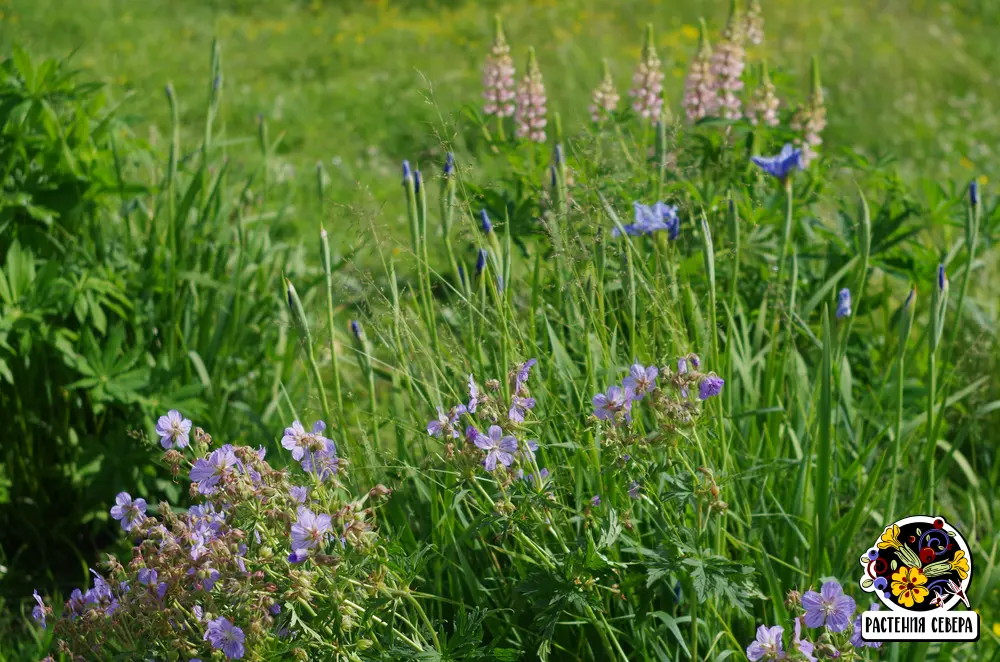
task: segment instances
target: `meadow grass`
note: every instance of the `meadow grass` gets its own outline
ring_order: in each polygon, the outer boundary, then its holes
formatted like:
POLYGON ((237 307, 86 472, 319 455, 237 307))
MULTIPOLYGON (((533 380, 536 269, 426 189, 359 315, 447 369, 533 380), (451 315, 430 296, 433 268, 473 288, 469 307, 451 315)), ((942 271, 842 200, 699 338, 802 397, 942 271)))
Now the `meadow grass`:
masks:
MULTIPOLYGON (((996 494, 1000 473, 995 462, 997 404, 993 239, 998 231, 994 200, 985 192, 970 206, 964 180, 908 183, 883 163, 833 148, 783 186, 748 162, 752 153, 774 153, 792 134, 785 128, 753 129, 745 123, 649 124, 625 113, 597 127, 573 125, 548 144, 477 137, 497 127, 436 110, 425 141, 395 146, 423 176, 387 171, 373 191, 392 190, 401 221, 354 213, 364 257, 334 273, 334 255, 355 252, 359 240, 342 230, 344 213, 335 180, 319 176, 293 186, 296 203, 321 210, 301 225, 314 267, 282 281, 288 328, 298 336, 297 388, 285 389, 262 418, 272 450, 282 425, 324 418, 346 462, 344 482, 358 493, 381 481, 396 490, 378 516, 387 555, 409 565, 402 591, 372 608, 398 613, 407 646, 396 647, 391 627, 338 635, 360 658, 421 659, 433 649, 447 659, 717 659, 742 655, 758 623, 789 625, 799 606, 788 595, 836 577, 857 597, 858 558, 894 518, 919 511, 942 515, 964 531, 977 565, 970 598, 983 618, 983 638, 976 645, 889 645, 888 659, 994 659, 997 654, 996 494), (592 398, 623 379, 633 362, 660 367, 659 390, 632 404, 631 419, 598 420, 592 398), (513 461, 525 473, 483 470, 477 446, 465 443, 464 426, 498 423, 523 447, 536 438, 540 448, 513 461), (681 222, 679 236, 628 234, 633 201, 677 204, 681 222), (476 416, 455 412, 458 437, 449 438, 449 412, 469 399, 470 374, 489 397, 476 416), (726 379, 720 396, 698 398, 700 383, 713 373, 726 379), (520 422, 508 412, 512 397, 529 395, 536 401, 520 422), (445 438, 430 435, 438 406, 445 411, 445 438), (853 292, 851 313, 835 314, 843 287, 853 292), (538 359, 522 391, 518 373, 528 359, 538 359), (454 172, 443 176, 444 153, 458 150, 454 172), (493 230, 484 233, 479 214, 486 209, 493 230), (939 263, 953 282, 939 286, 939 263)), ((197 137, 205 167, 230 149, 208 130, 197 137)), ((573 90, 554 66, 546 71, 557 93, 581 99, 588 82, 573 90)), ((270 174, 277 155, 262 123, 257 156, 270 174)), ((514 19, 506 29, 520 40, 532 30, 514 19)), ((277 642, 261 634, 259 654, 278 652, 277 642)), ((858 651, 827 632, 828 642, 852 657, 858 651)), ((382 130, 413 131, 411 115, 382 130)), ((841 111, 829 100, 834 143, 841 111)), ((772 41, 787 32, 778 19, 768 27, 772 41)), ((377 6, 346 17, 383 16, 377 6)), ((178 112, 169 134, 186 123, 178 112)))

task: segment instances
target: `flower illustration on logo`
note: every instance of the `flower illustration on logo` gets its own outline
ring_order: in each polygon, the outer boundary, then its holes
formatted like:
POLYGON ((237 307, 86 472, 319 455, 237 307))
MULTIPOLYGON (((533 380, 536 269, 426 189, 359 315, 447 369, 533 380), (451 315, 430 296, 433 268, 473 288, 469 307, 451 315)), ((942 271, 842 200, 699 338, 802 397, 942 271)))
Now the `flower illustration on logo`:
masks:
POLYGON ((960 602, 968 606, 966 595, 972 574, 972 561, 965 539, 941 517, 915 516, 905 518, 886 526, 874 545, 859 559, 865 571, 860 581, 861 588, 867 592, 875 593, 883 604, 895 611, 921 612, 935 610, 951 610, 960 602))

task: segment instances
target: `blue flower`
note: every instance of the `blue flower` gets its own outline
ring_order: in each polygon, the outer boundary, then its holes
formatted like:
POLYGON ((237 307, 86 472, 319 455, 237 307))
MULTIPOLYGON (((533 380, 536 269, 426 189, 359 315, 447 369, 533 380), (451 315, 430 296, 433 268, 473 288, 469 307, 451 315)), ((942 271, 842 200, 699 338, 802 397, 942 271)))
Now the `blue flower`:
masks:
POLYGON ((487 252, 485 248, 480 248, 477 255, 476 266, 476 274, 480 275, 485 268, 487 263, 487 252))
POLYGON ((357 320, 350 320, 350 328, 352 332, 359 341, 363 338, 363 332, 362 328, 360 324, 357 320))
MULTIPOLYGON (((679 234, 679 218, 677 214, 677 208, 658 201, 651 207, 635 200, 634 205, 634 212, 635 222, 624 226, 625 233, 631 236, 647 235, 657 231, 667 230, 669 239, 674 240, 679 234)), ((612 236, 616 237, 620 235, 620 231, 617 227, 612 229, 612 236)))
POLYGON ((943 292, 948 283, 944 264, 939 264, 938 271, 938 287, 940 292, 943 292))
POLYGON ((244 644, 245 636, 243 631, 226 618, 221 616, 207 624, 204 640, 209 642, 214 649, 221 649, 228 659, 241 659, 245 654, 244 644))
POLYGON ((979 197, 978 186, 978 182, 974 179, 969 186, 969 191, 970 203, 974 208, 978 203, 979 197))
POLYGON ((789 143, 784 145, 781 151, 778 155, 770 157, 764 157, 754 156, 751 160, 768 174, 784 182, 787 178, 794 170, 802 168, 801 155, 801 149, 795 148, 789 143))
POLYGON ((446 177, 450 177, 454 170, 454 157, 452 151, 447 153, 446 161, 444 166, 443 175, 446 177))
POLYGON ((414 181, 415 193, 419 195, 422 182, 421 172, 417 169, 414 173, 414 181))
POLYGON ((405 185, 412 177, 412 173, 409 161, 405 160, 402 162, 403 184, 405 185))
POLYGON ((850 290, 847 288, 842 288, 838 294, 838 302, 836 310, 836 318, 839 319, 850 316, 852 312, 852 303, 850 290))
POLYGON ((484 233, 488 234, 493 231, 493 226, 485 209, 482 209, 480 213, 481 222, 481 226, 484 233))
POLYGON ((724 385, 724 380, 716 375, 708 375, 699 383, 699 399, 703 401, 720 394, 724 385))

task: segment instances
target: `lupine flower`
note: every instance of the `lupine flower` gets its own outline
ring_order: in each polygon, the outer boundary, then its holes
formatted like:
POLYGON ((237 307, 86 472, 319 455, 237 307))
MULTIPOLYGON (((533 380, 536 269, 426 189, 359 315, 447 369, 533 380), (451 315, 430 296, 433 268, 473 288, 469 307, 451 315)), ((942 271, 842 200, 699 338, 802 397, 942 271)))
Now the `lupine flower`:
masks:
POLYGON ((482 394, 477 385, 472 374, 470 374, 468 381, 470 400, 467 406, 467 411, 470 413, 475 413, 479 403, 482 394))
POLYGON ((761 73, 759 82, 747 107, 746 116, 752 125, 760 124, 776 128, 780 123, 778 109, 780 104, 775 87, 769 76, 766 61, 761 66, 761 73))
POLYGON ((850 290, 847 288, 842 288, 838 294, 838 302, 836 310, 836 318, 839 319, 850 316, 852 311, 851 305, 852 303, 850 290))
POLYGON ((37 590, 33 590, 33 597, 36 603, 32 610, 32 617, 41 628, 46 628, 46 609, 43 601, 37 590))
POLYGON ((116 505, 110 509, 110 513, 113 519, 120 520, 122 529, 129 532, 133 527, 144 519, 147 507, 146 501, 141 498, 136 499, 133 501, 131 496, 126 492, 119 492, 115 499, 116 505))
POLYGON ((721 34, 721 38, 712 54, 711 61, 711 68, 714 79, 717 96, 717 108, 723 118, 735 120, 742 118, 742 103, 739 95, 744 87, 742 76, 745 64, 745 52, 743 46, 742 22, 734 0, 732 1, 730 15, 726 26, 721 34))
POLYGON ((516 439, 511 435, 504 436, 501 427, 494 425, 489 428, 488 435, 478 434, 474 442, 477 447, 488 452, 483 462, 485 469, 491 473, 495 470, 498 462, 507 468, 514 462, 514 455, 518 448, 516 439))
POLYGON ((204 636, 204 640, 209 642, 214 649, 221 649, 228 659, 241 659, 245 653, 244 645, 245 637, 244 632, 225 617, 220 616, 208 624, 204 636))
POLYGON ((493 230, 493 226, 490 220, 486 209, 482 209, 480 212, 481 226, 482 230, 485 234, 489 234, 493 230))
MULTIPOLYGON (((879 648, 882 644, 881 642, 864 640, 861 635, 862 627, 861 619, 863 615, 859 613, 855 618, 853 625, 853 632, 849 642, 853 647, 858 648, 868 647, 873 648, 879 648)), ((880 605, 876 603, 871 603, 870 611, 879 611, 880 605)))
POLYGON ((509 419, 516 422, 523 422, 526 411, 532 409, 535 405, 535 399, 530 397, 522 397, 516 395, 512 396, 511 405, 508 415, 509 419))
POLYGON ((699 41, 698 50, 690 65, 685 84, 684 98, 683 103, 688 121, 694 123, 703 118, 712 116, 716 113, 718 102, 715 87, 715 76, 711 67, 712 52, 705 23, 702 18, 699 41))
POLYGON ((300 506, 297 511, 298 519, 291 527, 291 545, 294 550, 311 549, 316 548, 323 544, 324 540, 330 529, 331 523, 331 516, 323 514, 317 514, 304 506, 300 506))
POLYGON ((476 276, 481 275, 486 266, 487 260, 487 253, 486 249, 480 248, 477 255, 476 266, 475 264, 476 272, 476 276))
POLYGON ((592 404, 594 408, 594 415, 601 420, 609 420, 614 421, 617 413, 624 412, 628 420, 634 394, 630 388, 622 388, 616 385, 609 387, 605 394, 597 394, 592 399, 592 404))
POLYGON ((662 97, 664 75, 660 68, 660 60, 657 54, 653 37, 653 28, 651 24, 647 27, 640 59, 633 75, 632 84, 629 95, 632 99, 632 109, 640 117, 645 120, 655 120, 660 118, 664 101, 662 97))
POLYGON ((506 41, 500 21, 497 17, 494 42, 483 69, 484 103, 483 113, 488 116, 507 117, 514 114, 515 86, 515 69, 513 60, 510 54, 510 48, 506 41))
POLYGON ((783 183, 794 170, 802 168, 802 150, 794 147, 790 144, 785 144, 781 151, 778 155, 770 157, 755 156, 751 158, 752 162, 757 165, 768 174, 776 178, 783 183))
POLYGON ((161 446, 165 449, 170 449, 176 444, 180 448, 185 448, 189 442, 189 436, 192 425, 192 421, 184 418, 177 410, 171 410, 165 415, 159 417, 156 427, 156 432, 160 437, 161 446))
POLYGON ((601 502, 601 497, 598 495, 594 495, 591 499, 591 504, 594 508, 595 507, 599 506, 601 502))
POLYGON ((794 620, 794 628, 793 647, 798 650, 801 655, 809 662, 816 662, 817 658, 813 654, 815 647, 811 641, 801 639, 801 634, 802 618, 797 616, 794 620))
POLYGON ((293 459, 299 462, 307 451, 317 449, 326 440, 322 434, 326 427, 325 421, 319 420, 315 421, 311 432, 307 432, 301 423, 297 420, 289 427, 285 428, 281 443, 282 447, 291 451, 293 459))
POLYGON ((532 367, 537 363, 537 359, 531 358, 518 367, 515 379, 515 385, 514 392, 520 392, 523 385, 527 383, 530 373, 532 367))
POLYGON ((823 584, 821 592, 807 591, 802 597, 802 605, 805 610, 805 624, 811 628, 828 627, 831 632, 841 632, 849 626, 851 617, 856 609, 856 604, 853 598, 844 594, 841 585, 834 579, 823 584))
POLYGON ((724 385, 724 380, 718 376, 712 375, 708 375, 702 379, 699 385, 699 399, 703 401, 720 394, 724 385))
POLYGON ((812 61, 812 72, 811 92, 806 104, 798 109, 791 123, 791 128, 801 133, 795 142, 802 148, 802 168, 807 167, 818 155, 817 149, 822 143, 821 133, 826 128, 826 111, 824 103, 824 97, 820 81, 818 59, 814 57, 812 61))
POLYGON ((515 120, 517 137, 535 142, 542 143, 546 142, 546 135, 545 128, 547 123, 546 112, 547 97, 543 80, 535 55, 535 51, 532 47, 529 51, 527 72, 518 86, 516 101, 515 120))
POLYGON ((748 0, 746 13, 744 17, 744 34, 748 42, 755 45, 763 44, 764 38, 764 20, 759 0, 748 0))
POLYGON ((746 654, 749 660, 756 662, 760 660, 774 660, 783 659, 785 656, 782 645, 782 640, 783 628, 780 626, 774 626, 769 628, 764 625, 758 627, 756 635, 756 640, 749 645, 746 650, 746 654))
POLYGON ((198 491, 204 495, 210 495, 214 493, 219 482, 227 473, 230 467, 237 463, 237 459, 230 445, 226 445, 213 451, 205 458, 199 458, 191 470, 189 476, 191 480, 198 483, 198 491))
POLYGON ((605 59, 603 62, 604 72, 602 81, 592 94, 592 103, 589 109, 591 116, 593 122, 597 123, 606 117, 613 115, 616 110, 620 97, 615 87, 608 61, 605 59))
POLYGON ((636 481, 632 481, 629 487, 628 491, 628 495, 633 499, 638 499, 640 495, 640 484, 636 481))
POLYGON ((646 393, 654 389, 656 385, 656 379, 658 375, 658 369, 654 366, 644 367, 636 361, 631 367, 630 373, 623 381, 623 386, 632 389, 636 401, 642 400, 646 393))

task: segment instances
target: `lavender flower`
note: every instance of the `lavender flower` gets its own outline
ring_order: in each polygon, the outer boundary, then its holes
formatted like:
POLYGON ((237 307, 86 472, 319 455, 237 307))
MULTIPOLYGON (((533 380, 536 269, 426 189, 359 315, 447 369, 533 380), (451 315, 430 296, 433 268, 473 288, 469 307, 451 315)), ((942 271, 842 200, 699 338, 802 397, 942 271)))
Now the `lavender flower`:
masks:
POLYGON ((230 467, 237 463, 237 459, 230 445, 226 445, 215 450, 205 458, 199 458, 191 470, 189 476, 192 481, 198 483, 198 491, 204 495, 210 495, 214 493, 219 482, 227 474, 230 467))
POLYGON ((318 449, 326 439, 322 434, 325 430, 326 426, 325 422, 321 420, 315 421, 311 432, 307 432, 299 421, 295 420, 290 427, 285 428, 281 443, 282 447, 291 451, 293 459, 299 462, 307 451, 318 449))
POLYGON ((177 410, 171 410, 165 415, 159 417, 156 427, 156 432, 160 437, 161 446, 165 449, 170 449, 176 444, 180 448, 185 448, 189 443, 189 436, 192 425, 192 421, 184 418, 177 410))
POLYGON ((766 62, 762 62, 760 79, 757 87, 754 91, 750 102, 747 107, 746 116, 750 123, 755 126, 759 123, 766 126, 777 127, 780 122, 778 114, 778 110, 780 103, 776 92, 776 88, 769 76, 766 62))
POLYGON ((747 41, 752 44, 757 45, 762 44, 764 40, 764 21, 759 0, 748 0, 746 13, 744 17, 743 31, 747 41))
POLYGON ((785 656, 782 646, 782 640, 783 628, 780 626, 769 627, 762 625, 758 627, 756 635, 756 640, 749 645, 746 650, 746 654, 749 660, 756 662, 760 660, 772 660, 783 659, 785 656))
POLYGON ((595 507, 599 506, 601 502, 601 497, 598 495, 594 495, 591 499, 591 504, 594 508, 595 507))
POLYGON ((660 68, 660 60, 657 54, 653 34, 653 26, 649 24, 646 31, 642 51, 638 65, 633 75, 632 84, 629 95, 632 99, 632 109, 640 117, 645 120, 655 120, 660 118, 662 111, 663 103, 662 92, 664 75, 660 68))
POLYGON ((204 640, 209 642, 214 649, 221 649, 228 659, 241 659, 245 653, 244 644, 245 636, 243 631, 226 618, 221 616, 208 623, 204 636, 204 640))
POLYGON ((742 22, 735 1, 733 0, 727 25, 722 32, 720 41, 711 56, 711 70, 713 75, 717 97, 717 108, 723 118, 737 121, 742 115, 742 104, 739 94, 743 89, 742 75, 744 68, 745 52, 743 46, 742 22))
POLYGON ((467 411, 470 413, 475 413, 481 398, 482 394, 477 385, 472 374, 470 374, 468 381, 470 400, 467 406, 467 411))
POLYGON ((801 134, 794 142, 802 148, 802 168, 807 167, 818 155, 817 149, 822 143, 821 133, 826 127, 826 112, 820 79, 818 59, 814 57, 812 61, 811 74, 811 88, 810 95, 805 105, 799 108, 791 122, 791 128, 801 134))
POLYGON ((32 617, 42 629, 46 629, 46 609, 43 601, 37 590, 33 590, 33 598, 37 604, 32 609, 32 617))
POLYGON ((515 118, 517 137, 535 142, 542 143, 546 142, 546 110, 547 98, 542 75, 538 67, 534 50, 532 47, 529 51, 527 72, 520 82, 517 91, 515 118))
POLYGON ((494 425, 489 428, 488 435, 478 434, 474 441, 475 445, 482 450, 487 451, 487 455, 483 462, 485 469, 490 472, 495 471, 498 461, 507 468, 514 462, 514 454, 518 448, 516 439, 511 435, 504 436, 501 427, 494 425))
POLYGON ((293 550, 306 550, 316 548, 322 545, 331 525, 331 516, 323 514, 316 514, 305 506, 300 506, 297 511, 298 519, 291 527, 291 542, 293 550))
POLYGON ((778 155, 770 157, 755 156, 751 158, 752 162, 757 165, 768 174, 776 178, 784 184, 788 177, 794 170, 803 168, 802 157, 802 150, 794 147, 790 144, 785 144, 781 151, 778 155))
POLYGON ((606 394, 597 394, 592 399, 592 404, 594 408, 594 414, 598 419, 614 421, 617 414, 622 411, 627 419, 629 418, 634 392, 629 388, 624 389, 616 385, 614 385, 608 388, 606 394))
POLYGON ((852 312, 851 303, 852 305, 850 289, 844 288, 838 292, 838 302, 835 315, 837 319, 841 319, 850 316, 852 312))
POLYGON ((598 123, 606 117, 613 115, 617 108, 620 97, 615 87, 609 64, 607 58, 603 62, 604 71, 602 80, 600 84, 592 93, 592 103, 589 110, 593 122, 598 123))
POLYGON ((110 513, 113 519, 120 520, 122 529, 129 532, 133 527, 144 519, 147 507, 146 501, 141 498, 136 499, 133 501, 131 496, 126 492, 119 492, 115 498, 116 505, 110 509, 110 513))
POLYGON ((841 586, 835 579, 822 584, 821 592, 807 591, 802 597, 802 605, 805 609, 805 623, 809 628, 828 627, 831 632, 841 632, 849 626, 851 617, 854 613, 856 606, 855 601, 849 596, 844 594, 841 586))
POLYGON ((497 17, 494 42, 483 69, 484 104, 483 113, 488 116, 507 117, 514 114, 515 84, 514 80, 515 74, 514 62, 510 54, 510 48, 506 41, 499 17, 497 17))
POLYGON ((494 229, 487 212, 485 208, 480 211, 481 227, 484 234, 489 234, 494 229))
MULTIPOLYGON (((858 648, 868 647, 873 648, 881 648, 882 642, 864 640, 861 635, 862 625, 861 620, 863 615, 859 613, 855 618, 853 624, 853 631, 850 639, 850 643, 853 647, 858 648)), ((880 610, 880 605, 872 602, 870 610, 875 611, 880 610)))
POLYGON ((698 50, 690 65, 685 85, 685 90, 683 103, 688 121, 694 123, 703 118, 713 116, 716 112, 718 103, 715 88, 715 75, 711 67, 712 52, 705 23, 702 18, 698 50))
POLYGON ((522 387, 526 384, 530 374, 531 368, 537 363, 537 359, 531 358, 518 367, 515 379, 515 385, 514 392, 517 393, 521 392, 522 387))
POLYGON ((724 380, 718 376, 712 375, 708 375, 702 379, 699 385, 699 399, 703 401, 720 394, 724 385, 724 380))
POLYGON ((520 423, 524 421, 524 416, 527 410, 532 409, 535 405, 535 399, 527 396, 527 398, 514 395, 511 401, 511 406, 507 417, 512 421, 520 423))
POLYGON ((630 373, 623 381, 623 386, 632 389, 634 396, 634 400, 639 401, 643 399, 646 393, 653 390, 656 385, 656 379, 658 375, 658 369, 654 366, 644 367, 637 361, 631 366, 630 373))

